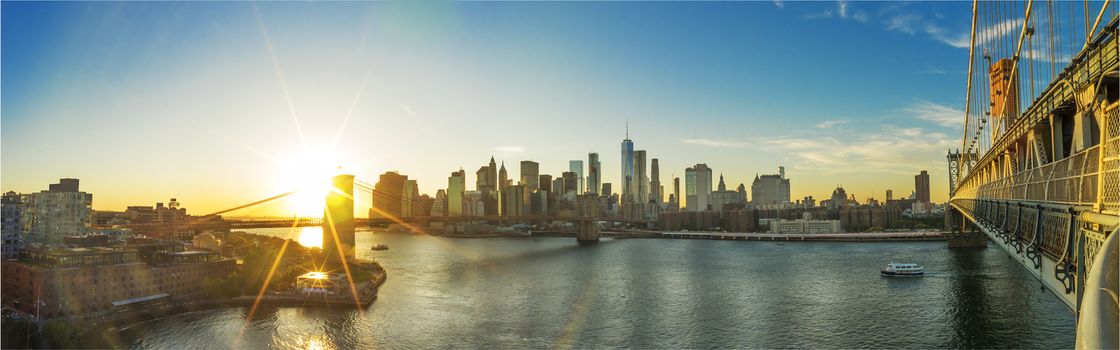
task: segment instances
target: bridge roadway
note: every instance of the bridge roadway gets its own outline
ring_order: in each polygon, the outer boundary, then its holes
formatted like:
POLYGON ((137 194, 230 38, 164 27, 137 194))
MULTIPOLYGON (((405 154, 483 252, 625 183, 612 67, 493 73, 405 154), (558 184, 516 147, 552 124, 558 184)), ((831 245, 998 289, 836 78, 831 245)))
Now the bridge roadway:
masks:
MULTIPOLYGON (((979 127, 966 125, 965 144, 975 130, 977 137, 988 136, 981 132, 985 121, 1014 120, 1002 133, 993 134, 990 148, 983 155, 970 148, 963 153, 949 154, 950 201, 956 234, 982 233, 1042 282, 1043 287, 1055 293, 1078 317, 1077 348, 1117 348, 1120 343, 1117 298, 1119 261, 1117 231, 1120 224, 1120 66, 1117 18, 1113 16, 1099 33, 1086 40, 1084 48, 1033 101, 1021 115, 1003 116, 983 99, 989 96, 1012 96, 1005 99, 1018 98, 1021 93, 992 93, 989 84, 983 82, 974 97, 972 78, 974 66, 986 79, 990 62, 970 65, 969 101, 980 98, 979 127)), ((1035 30, 1022 25, 1024 35, 1035 30)), ((973 31, 973 50, 979 49, 973 31)), ((1013 68, 1011 76, 1020 77, 1019 72, 1013 68)), ((974 29, 977 14, 974 2, 974 29)), ((1020 35, 1019 49, 1024 41, 1020 35)))

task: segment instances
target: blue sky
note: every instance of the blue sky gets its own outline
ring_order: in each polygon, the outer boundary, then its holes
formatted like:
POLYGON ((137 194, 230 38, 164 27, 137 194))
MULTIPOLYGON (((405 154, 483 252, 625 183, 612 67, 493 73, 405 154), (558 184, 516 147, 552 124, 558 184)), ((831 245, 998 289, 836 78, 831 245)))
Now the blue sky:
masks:
POLYGON ((445 187, 450 172, 464 167, 472 184, 474 171, 493 155, 516 174, 519 160, 540 161, 542 172, 556 174, 567 169, 567 161, 600 152, 606 181, 618 183, 619 146, 627 119, 635 146, 660 159, 663 182, 701 161, 727 177, 730 188, 785 165, 796 197, 811 195, 821 200, 839 183, 861 201, 890 189, 902 196, 913 190, 913 173, 930 170, 934 201, 946 200, 945 150, 959 147, 964 99, 970 2, 536 3, 532 2, 438 3, 2 3, 2 189, 33 192, 62 176, 81 177, 84 189, 95 193, 95 209, 115 209, 178 197, 193 213, 263 197, 280 190, 297 154, 334 161, 367 182, 386 170, 398 170, 419 180, 422 193, 445 187))

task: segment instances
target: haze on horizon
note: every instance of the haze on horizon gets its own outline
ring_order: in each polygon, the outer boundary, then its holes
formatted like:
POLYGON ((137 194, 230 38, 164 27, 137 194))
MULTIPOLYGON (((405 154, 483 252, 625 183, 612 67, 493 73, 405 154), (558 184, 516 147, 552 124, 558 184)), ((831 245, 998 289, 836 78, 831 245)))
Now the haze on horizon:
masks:
MULTIPOLYGON (((2 89, 0 106, 3 191, 36 192, 63 177, 79 177, 83 191, 94 193, 94 209, 115 210, 177 198, 195 215, 288 191, 294 174, 332 172, 337 166, 372 184, 383 171, 396 170, 418 180, 421 192, 433 195, 456 169, 466 169, 468 188, 473 189, 474 171, 493 155, 516 178, 520 160, 537 160, 543 173, 557 175, 568 168, 568 160, 586 160, 588 151, 600 153, 604 181, 619 185, 619 146, 627 119, 634 144, 659 160, 665 189, 691 164, 706 163, 732 187, 785 165, 794 197, 826 198, 839 183, 861 202, 892 189, 897 197, 908 196, 920 169, 930 172, 933 201, 947 201, 946 150, 960 148, 970 16, 969 3, 767 2, 733 3, 440 3, 418 2, 340 3, 3 3, 2 8, 2 89)), ((241 215, 284 215, 288 209, 273 206, 241 215)), ((370 199, 359 198, 357 211, 364 214, 370 199)))

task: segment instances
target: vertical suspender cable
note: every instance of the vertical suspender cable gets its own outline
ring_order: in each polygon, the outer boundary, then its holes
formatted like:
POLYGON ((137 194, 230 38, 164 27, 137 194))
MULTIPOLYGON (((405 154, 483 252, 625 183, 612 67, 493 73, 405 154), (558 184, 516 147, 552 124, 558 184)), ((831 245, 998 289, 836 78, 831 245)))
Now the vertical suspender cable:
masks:
MULTIPOLYGON (((961 149, 965 149, 965 156, 967 159, 968 149, 966 146, 969 134, 969 123, 972 98, 972 91, 973 69, 975 65, 973 61, 974 57, 976 38, 977 8, 978 0, 973 0, 973 12, 970 38, 968 75, 966 89, 965 124, 963 128, 964 135, 963 136, 961 149)), ((963 177, 963 162, 958 162, 958 180, 963 177)))

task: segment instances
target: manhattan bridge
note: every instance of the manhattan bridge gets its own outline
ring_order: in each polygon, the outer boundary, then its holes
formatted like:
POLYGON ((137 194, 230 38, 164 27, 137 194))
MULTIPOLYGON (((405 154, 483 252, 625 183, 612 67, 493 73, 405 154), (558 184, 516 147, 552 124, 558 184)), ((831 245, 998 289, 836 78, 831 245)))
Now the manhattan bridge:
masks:
POLYGON ((1113 2, 1044 1, 1006 2, 973 1, 964 125, 961 148, 948 153, 950 201, 955 234, 964 237, 986 235, 1041 281, 1042 286, 1056 294, 1077 316, 1077 348, 1118 348, 1117 297, 1118 278, 1117 231, 1120 222, 1120 90, 1117 4, 1113 2))

